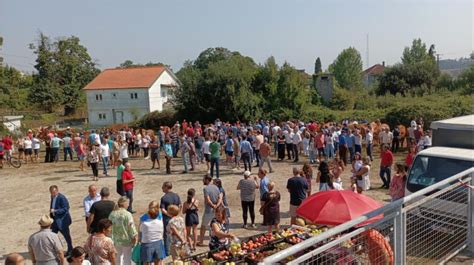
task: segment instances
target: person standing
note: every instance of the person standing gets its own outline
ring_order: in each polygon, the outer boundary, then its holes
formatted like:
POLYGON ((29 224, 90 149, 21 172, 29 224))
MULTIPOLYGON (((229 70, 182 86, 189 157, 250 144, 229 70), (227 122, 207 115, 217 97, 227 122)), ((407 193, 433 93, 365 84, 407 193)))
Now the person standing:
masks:
POLYGON ((198 213, 199 209, 199 201, 195 197, 195 189, 192 188, 187 191, 187 200, 184 202, 182 212, 185 216, 186 233, 188 236, 187 240, 192 252, 196 250, 196 246, 198 239, 197 231, 197 227, 199 223, 199 217, 198 213))
POLYGON ((280 215, 280 193, 274 190, 275 184, 273 181, 268 184, 268 192, 263 196, 262 201, 264 202, 261 207, 260 211, 263 215, 263 225, 268 226, 268 233, 273 233, 273 226, 277 232, 279 231, 280 215))
POLYGON ((5 154, 5 150, 3 141, 0 141, 0 169, 4 168, 3 167, 3 162, 5 154))
POLYGON ((181 137, 181 156, 183 164, 184 170, 181 172, 184 174, 188 173, 189 154, 189 146, 185 137, 183 137, 185 136, 181 137))
POLYGON ((252 147, 248 139, 249 138, 244 137, 240 144, 240 148, 241 158, 244 164, 244 167, 245 171, 250 171, 251 173, 251 166, 252 168, 251 161, 251 157, 252 151, 253 153, 252 147))
POLYGON ((148 212, 140 217, 140 240, 141 244, 140 255, 141 261, 146 265, 150 265, 153 263, 156 265, 162 265, 162 260, 166 258, 166 253, 163 241, 164 231, 164 227, 162 219, 162 214, 156 201, 151 201, 148 206, 148 212))
POLYGON ((306 197, 306 193, 308 189, 307 183, 304 177, 300 176, 300 172, 297 167, 293 167, 293 176, 287 182, 287 189, 290 194, 290 209, 291 225, 296 224, 296 210, 298 207, 306 197))
POLYGON ((36 134, 34 134, 32 139, 33 153, 33 159, 34 163, 38 163, 40 149, 41 145, 41 141, 39 139, 36 134))
POLYGON ((171 218, 165 230, 167 235, 166 237, 169 242, 169 250, 168 252, 171 256, 174 261, 181 258, 185 258, 186 253, 185 252, 185 246, 187 243, 187 236, 185 226, 185 221, 180 215, 179 217, 180 209, 177 205, 170 205, 167 210, 167 212, 171 218))
POLYGON ((394 159, 394 157, 388 146, 388 145, 383 144, 382 149, 380 156, 381 156, 380 169, 380 173, 379 175, 383 183, 384 184, 380 187, 383 188, 387 189, 390 187, 391 173, 391 169, 394 159))
MULTIPOLYGON (((195 170, 196 156, 197 156, 195 144, 194 145, 193 138, 188 136, 187 141, 189 148, 189 159, 191 166, 190 172, 195 170)), ((192 128, 191 126, 190 128, 192 128)))
MULTIPOLYGON (((163 183, 162 187, 162 191, 165 193, 162 197, 160 201, 160 208, 163 215, 163 223, 164 229, 166 232, 166 230, 168 223, 172 217, 170 214, 168 214, 167 210, 170 205, 175 205, 181 208, 181 203, 180 198, 176 193, 172 192, 172 187, 173 189, 172 183, 167 181, 163 183)), ((164 241, 165 245, 166 253, 169 253, 170 242, 165 232, 165 234, 164 235, 164 241)))
POLYGON ((205 207, 204 212, 201 223, 200 232, 200 237, 199 241, 198 246, 204 246, 204 236, 206 229, 209 225, 211 221, 214 217, 214 212, 216 208, 222 204, 223 196, 220 191, 218 187, 212 183, 212 177, 207 174, 203 177, 204 190, 203 188, 204 198, 204 203, 205 207))
POLYGON ((271 147, 267 139, 265 139, 263 144, 260 145, 260 148, 259 152, 261 160, 260 161, 259 169, 262 169, 265 162, 267 162, 269 168, 269 172, 272 173, 274 172, 272 166, 270 154, 271 154, 271 147))
POLYGON ((346 132, 345 130, 341 130, 341 133, 338 138, 339 142, 338 144, 339 148, 339 157, 343 162, 345 167, 347 164, 347 151, 348 149, 346 132))
POLYGON ((112 232, 112 222, 105 218, 100 220, 98 224, 98 231, 93 234, 89 235, 87 239, 84 247, 92 264, 107 264, 116 265, 116 254, 117 252, 114 246, 114 244, 110 236, 112 232))
POLYGON ((211 157, 210 147, 209 149, 211 142, 209 139, 209 136, 206 135, 205 140, 202 146, 202 152, 204 156, 205 161, 206 161, 207 170, 209 171, 210 169, 210 155, 211 157))
POLYGON ((126 164, 125 162, 125 168, 123 172, 122 173, 122 179, 124 195, 129 199, 129 205, 127 210, 131 213, 135 213, 135 210, 134 212, 132 207, 133 199, 133 191, 135 183, 135 178, 131 170, 131 165, 128 161, 126 164))
POLYGON ((49 187, 51 197, 50 210, 50 216, 54 221, 51 227, 52 232, 55 233, 61 232, 64 238, 67 243, 67 249, 66 256, 71 253, 73 248, 72 244, 72 240, 70 234, 69 226, 71 225, 72 221, 69 211, 69 203, 67 199, 63 194, 59 193, 58 185, 53 185, 49 187))
POLYGON ((214 175, 214 166, 216 170, 216 178, 219 178, 219 163, 221 152, 220 154, 220 149, 221 147, 218 141, 216 136, 213 137, 213 142, 211 143, 209 147, 211 154, 210 170, 210 174, 213 179, 214 175))
POLYGON ((259 185, 257 181, 257 175, 252 179, 250 178, 251 172, 246 170, 243 175, 245 178, 240 180, 237 186, 237 190, 240 190, 240 196, 242 209, 243 219, 243 228, 248 228, 247 223, 247 216, 248 212, 250 213, 251 225, 252 228, 256 228, 255 221, 255 190, 259 188, 259 185))
POLYGON ((89 164, 92 170, 93 175, 93 179, 94 181, 98 181, 99 176, 98 175, 98 169, 99 157, 99 153, 97 149, 96 145, 92 145, 87 155, 88 164, 89 164))
POLYGON ((119 156, 119 161, 121 161, 123 163, 127 163, 129 158, 128 149, 129 151, 129 144, 125 141, 120 140, 119 143, 120 143, 119 156))
POLYGON ((115 207, 115 203, 109 199, 110 195, 110 191, 107 187, 103 187, 100 192, 101 200, 93 203, 89 211, 90 214, 88 220, 88 225, 87 229, 88 233, 94 233, 99 232, 99 226, 98 228, 99 221, 103 219, 107 219, 115 207))
POLYGON ((262 206, 264 204, 263 199, 266 193, 269 191, 268 186, 270 182, 270 180, 267 176, 267 171, 264 169, 260 169, 258 172, 258 176, 260 180, 259 187, 260 202, 260 206, 262 206))
POLYGON ((67 156, 69 155, 71 161, 73 160, 73 156, 71 148, 71 142, 72 140, 69 134, 65 134, 67 135, 62 139, 63 145, 64 161, 67 161, 67 156))
POLYGON ((108 176, 108 169, 110 153, 110 149, 108 143, 108 136, 105 137, 106 141, 100 145, 100 151, 101 159, 103 167, 103 174, 106 176, 108 176))
POLYGON ((90 216, 90 210, 93 204, 101 200, 101 198, 100 194, 97 193, 97 187, 94 185, 90 185, 88 188, 88 196, 85 197, 83 201, 83 206, 84 208, 86 225, 88 225, 88 220, 90 216))
POLYGON ((373 136, 372 131, 369 129, 367 129, 366 132, 365 141, 366 145, 366 149, 367 157, 369 157, 372 162, 373 160, 372 154, 373 136))
POLYGON ((155 167, 155 162, 157 165, 157 169, 160 169, 159 155, 160 151, 160 143, 157 138, 157 136, 153 135, 151 138, 150 144, 149 145, 150 149, 152 166, 151 169, 154 169, 155 167))
POLYGON ((299 127, 295 126, 294 131, 294 133, 292 139, 293 146, 294 160, 293 162, 297 163, 299 160, 299 153, 300 149, 299 146, 302 141, 301 133, 298 128, 299 127))
POLYGON ((125 194, 123 190, 122 174, 125 168, 124 164, 119 161, 117 161, 116 182, 116 192, 121 196, 125 196, 125 194))
POLYGON ((51 140, 51 153, 50 162, 58 162, 59 150, 62 141, 63 140, 58 137, 57 133, 55 133, 53 138, 51 140))
POLYGON ((33 234, 29 237, 28 244, 28 250, 30 258, 33 264, 43 265, 64 264, 64 256, 62 244, 57 234, 52 231, 51 227, 54 221, 51 217, 47 215, 43 215, 38 222, 41 230, 33 234))
POLYGON ((168 138, 166 138, 164 147, 164 151, 166 162, 166 174, 171 174, 171 162, 173 157, 173 153, 172 149, 171 140, 168 138))
POLYGON ((289 160, 293 159, 292 158, 293 152, 293 142, 292 138, 294 134, 292 131, 292 129, 288 127, 283 133, 285 138, 285 143, 287 151, 288 159, 289 160))
POLYGON ((261 131, 259 128, 256 133, 255 140, 255 151, 257 166, 261 167, 260 166, 261 162, 260 148, 261 146, 264 142, 264 137, 261 133, 261 131))
POLYGON ((137 243, 138 239, 138 233, 135 226, 133 217, 131 213, 126 210, 128 206, 128 199, 125 197, 120 197, 117 203, 117 207, 111 212, 108 218, 112 223, 112 238, 115 247, 117 251, 116 261, 118 265, 131 265, 131 261, 132 247, 137 243))

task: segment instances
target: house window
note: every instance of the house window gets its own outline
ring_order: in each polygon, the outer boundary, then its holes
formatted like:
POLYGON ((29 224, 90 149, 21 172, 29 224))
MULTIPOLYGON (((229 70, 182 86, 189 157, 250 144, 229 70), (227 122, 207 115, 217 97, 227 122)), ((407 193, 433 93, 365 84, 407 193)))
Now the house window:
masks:
POLYGON ((102 95, 100 94, 96 94, 96 100, 98 101, 102 101, 102 95))
POLYGON ((104 113, 100 113, 98 114, 99 120, 106 120, 106 114, 104 113))
POLYGON ((164 98, 167 96, 166 93, 166 91, 162 91, 161 93, 161 97, 164 98))
POLYGON ((132 100, 133 99, 137 99, 138 98, 138 94, 136 93, 132 93, 130 95, 132 100))
POLYGON ((117 94, 116 93, 112 93, 112 96, 115 100, 117 98, 117 94))

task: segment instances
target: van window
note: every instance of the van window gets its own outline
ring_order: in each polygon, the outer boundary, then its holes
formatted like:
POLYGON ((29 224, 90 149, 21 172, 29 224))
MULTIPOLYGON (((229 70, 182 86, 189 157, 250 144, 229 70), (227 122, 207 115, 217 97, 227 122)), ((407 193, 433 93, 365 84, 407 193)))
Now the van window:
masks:
POLYGON ((439 157, 417 156, 413 164, 408 177, 407 184, 407 189, 412 193, 443 180, 467 169, 473 166, 474 164, 472 161, 462 161, 455 159, 451 159, 439 157))

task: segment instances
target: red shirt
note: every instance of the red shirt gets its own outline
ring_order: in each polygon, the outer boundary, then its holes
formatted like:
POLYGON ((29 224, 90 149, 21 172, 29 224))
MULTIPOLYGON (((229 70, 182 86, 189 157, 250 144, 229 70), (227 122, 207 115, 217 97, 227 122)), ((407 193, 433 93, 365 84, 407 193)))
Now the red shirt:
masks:
POLYGON ((319 134, 315 136, 315 143, 317 148, 319 149, 324 148, 325 140, 324 134, 320 133, 319 134))
POLYGON ((384 152, 382 150, 381 155, 381 166, 385 167, 390 166, 392 165, 394 158, 394 157, 391 151, 389 150, 388 150, 384 152))
POLYGON ((405 159, 405 163, 407 167, 411 167, 412 164, 415 156, 416 155, 409 152, 406 157, 405 159))
POLYGON ((4 137, 2 141, 3 141, 4 146, 5 150, 12 150, 12 147, 13 143, 11 138, 9 137, 4 137))
MULTIPOLYGON (((131 171, 125 169, 122 173, 122 181, 129 180, 133 180, 134 178, 134 177, 131 171)), ((134 182, 124 183, 123 185, 124 191, 133 190, 134 184, 134 182)))
POLYGON ((187 136, 190 137, 194 137, 194 129, 191 127, 189 127, 187 131, 187 136))

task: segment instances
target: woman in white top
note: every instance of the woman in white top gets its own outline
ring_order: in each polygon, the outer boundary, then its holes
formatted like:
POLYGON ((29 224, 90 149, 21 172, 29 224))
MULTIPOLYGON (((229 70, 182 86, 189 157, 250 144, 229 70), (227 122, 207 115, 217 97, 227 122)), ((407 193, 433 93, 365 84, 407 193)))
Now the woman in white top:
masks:
POLYGON ((41 145, 41 141, 37 138, 36 133, 34 136, 33 134, 32 142, 34 155, 33 158, 34 162, 37 163, 38 161, 39 153, 41 145))
POLYGON ((209 166, 211 151, 210 153, 210 148, 211 140, 210 142, 208 135, 207 137, 206 135, 205 140, 202 146, 202 152, 204 155, 205 160, 206 162, 208 172, 210 168, 209 166))
MULTIPOLYGON (((105 142, 100 145, 100 149, 101 159, 103 167, 103 174, 106 176, 108 176, 108 168, 110 153, 110 148, 108 144, 107 139, 105 142)), ((105 138, 108 139, 108 138, 109 137, 105 138)))
POLYGON ((361 193, 370 189, 370 171, 371 167, 370 162, 370 158, 366 157, 365 156, 362 160, 363 164, 361 168, 356 172, 356 176, 357 192, 361 193))
POLYGON ((29 137, 25 137, 24 140, 24 145, 25 161, 26 165, 27 163, 29 158, 31 162, 33 162, 32 153, 33 153, 32 148, 32 142, 29 137))
POLYGON ((155 265, 159 264, 163 264, 163 260, 166 256, 163 240, 164 227, 162 218, 162 214, 159 208, 159 204, 155 201, 149 202, 149 209, 147 213, 143 215, 140 219, 139 234, 141 245, 141 260, 145 265, 154 263, 155 265))

